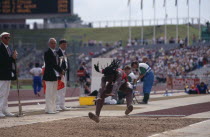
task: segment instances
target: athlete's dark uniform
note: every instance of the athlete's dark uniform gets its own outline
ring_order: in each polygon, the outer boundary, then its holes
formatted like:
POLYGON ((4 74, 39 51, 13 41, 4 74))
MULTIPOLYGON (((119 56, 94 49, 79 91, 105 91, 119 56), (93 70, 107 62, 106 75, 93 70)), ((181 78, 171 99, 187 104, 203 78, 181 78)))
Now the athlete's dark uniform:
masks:
MULTIPOLYGON (((126 96, 127 108, 125 112, 126 116, 127 115, 133 110, 133 106, 131 105, 132 101, 132 89, 128 86, 128 82, 126 73, 122 70, 117 67, 120 67, 116 64, 117 66, 112 67, 112 65, 110 68, 108 67, 101 71, 104 75, 101 79, 101 88, 99 89, 99 93, 96 102, 96 110, 95 114, 89 112, 89 117, 96 122, 99 122, 99 118, 101 110, 103 106, 105 98, 109 96, 113 96, 114 99, 117 99, 117 91, 119 91, 119 90, 125 93, 126 96)), ((113 63, 115 61, 114 59, 113 63)))

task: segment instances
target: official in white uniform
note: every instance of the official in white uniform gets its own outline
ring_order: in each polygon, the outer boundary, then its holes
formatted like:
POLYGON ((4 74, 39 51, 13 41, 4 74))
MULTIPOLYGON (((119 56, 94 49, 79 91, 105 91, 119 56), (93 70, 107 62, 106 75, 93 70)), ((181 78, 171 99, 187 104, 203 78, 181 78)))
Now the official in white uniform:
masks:
POLYGON ((63 39, 59 41, 59 48, 57 52, 57 53, 60 59, 60 66, 65 72, 64 76, 64 80, 63 80, 65 87, 59 90, 58 90, 57 94, 56 105, 56 110, 60 111, 61 110, 68 110, 70 109, 65 106, 65 97, 66 93, 67 81, 69 81, 69 62, 67 58, 66 50, 67 46, 67 41, 63 39))
POLYGON ((10 47, 9 48, 10 34, 11 33, 3 32, 0 36, 1 41, 0 46, 0 118, 7 116, 14 116, 14 114, 10 113, 8 110, 8 99, 10 88, 11 80, 16 80, 16 72, 14 62, 15 64, 15 60, 17 57, 17 53, 16 51, 12 51, 10 47))
POLYGON ((57 112, 56 109, 56 97, 57 93, 58 79, 63 76, 64 72, 59 65, 59 58, 57 54, 55 49, 56 47, 57 42, 56 41, 54 38, 50 38, 48 42, 49 48, 44 54, 45 70, 43 78, 44 81, 45 79, 46 85, 46 92, 45 96, 46 104, 45 112, 49 114, 54 114, 57 112))

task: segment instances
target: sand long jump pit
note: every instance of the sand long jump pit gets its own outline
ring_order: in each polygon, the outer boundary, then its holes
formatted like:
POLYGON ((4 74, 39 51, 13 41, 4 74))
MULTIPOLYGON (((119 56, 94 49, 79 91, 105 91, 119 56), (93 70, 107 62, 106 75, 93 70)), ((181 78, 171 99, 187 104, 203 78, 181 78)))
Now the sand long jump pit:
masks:
MULTIPOLYGON (((186 118, 185 116, 198 113, 205 112, 209 111, 210 102, 206 102, 204 103, 198 103, 198 104, 182 106, 173 108, 165 109, 143 113, 138 113, 132 114, 128 116, 104 116, 100 117, 100 122, 96 123, 90 119, 86 116, 83 117, 69 118, 58 120, 23 125, 4 128, 0 128, 0 137, 145 137, 172 130, 181 128, 196 123, 207 120, 204 118, 186 118)), ((116 110, 121 111, 126 109, 123 107, 112 105, 104 106, 103 110, 109 111, 111 113, 115 113, 116 110)), ((95 107, 94 106, 86 108, 82 108, 81 110, 70 111, 66 113, 73 114, 76 111, 83 111, 83 114, 88 114, 89 111, 93 111, 95 107)), ((40 119, 44 114, 36 114, 36 117, 40 115, 40 119)), ((20 118, 19 121, 24 120, 20 118)), ((51 115, 52 117, 55 115, 51 115)), ((30 115, 33 116, 33 114, 30 115)))
MULTIPOLYGON (((89 111, 93 112, 95 110, 95 106, 80 109, 73 111, 65 112, 65 116, 69 114, 76 116, 76 113, 80 112, 84 114, 83 117, 69 118, 47 122, 43 122, 32 124, 23 125, 4 128, 0 128, 0 137, 145 137, 168 131, 185 127, 203 121, 207 120, 207 118, 189 118, 185 117, 193 114, 205 112, 209 112, 209 108, 210 102, 204 102, 191 105, 188 105, 171 108, 141 113, 132 113, 128 116, 104 116, 100 117, 100 122, 96 123, 87 117, 89 111)), ((110 113, 114 113, 118 111, 124 112, 125 107, 121 107, 117 105, 105 105, 102 111, 107 111, 110 113)), ((42 118, 44 114, 40 112, 34 116, 42 118)), ((53 118, 57 114, 51 115, 53 118)), ((138 107, 133 109, 142 109, 138 107)), ((19 121, 24 120, 20 118, 19 121)), ((29 115, 33 117, 33 114, 29 115)), ((27 115, 24 117, 27 118, 27 115)))
POLYGON ((0 137, 131 137, 129 136, 136 137, 145 137, 166 131, 180 128, 196 123, 206 120, 207 119, 202 119, 175 117, 151 117, 129 116, 121 116, 117 117, 100 117, 100 123, 96 123, 87 117, 82 117, 72 118, 47 122, 31 124, 5 128, 0 128, 0 137))

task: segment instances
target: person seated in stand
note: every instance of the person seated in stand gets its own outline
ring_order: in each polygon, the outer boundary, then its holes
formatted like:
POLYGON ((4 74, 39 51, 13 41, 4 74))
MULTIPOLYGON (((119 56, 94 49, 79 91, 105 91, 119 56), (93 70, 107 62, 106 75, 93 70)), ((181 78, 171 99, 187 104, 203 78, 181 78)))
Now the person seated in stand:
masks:
POLYGON ((185 92, 189 94, 200 94, 199 91, 195 86, 196 85, 191 85, 190 89, 187 85, 185 88, 185 92))
POLYGON ((86 80, 86 82, 84 86, 84 93, 85 95, 89 95, 91 92, 90 88, 91 84, 91 82, 89 78, 86 80))
POLYGON ((113 96, 115 100, 117 96, 117 91, 121 90, 123 92, 126 94, 127 110, 126 108, 125 114, 128 115, 133 110, 132 101, 132 90, 127 82, 127 76, 125 72, 119 68, 119 66, 120 62, 116 60, 113 60, 111 64, 101 71, 99 69, 99 64, 95 65, 94 66, 95 70, 103 74, 103 76, 101 79, 101 87, 99 90, 98 96, 96 100, 96 109, 95 114, 91 112, 88 113, 90 119, 98 123, 99 122, 99 118, 102 107, 103 107, 105 98, 109 96, 113 96))
POLYGON ((200 94, 208 94, 209 92, 209 90, 207 86, 204 82, 201 82, 198 86, 197 84, 197 88, 200 94))
POLYGON ((83 88, 83 86, 86 82, 87 78, 89 78, 90 77, 87 70, 86 63, 84 62, 82 62, 80 67, 79 68, 78 72, 81 74, 78 75, 80 84, 83 88))

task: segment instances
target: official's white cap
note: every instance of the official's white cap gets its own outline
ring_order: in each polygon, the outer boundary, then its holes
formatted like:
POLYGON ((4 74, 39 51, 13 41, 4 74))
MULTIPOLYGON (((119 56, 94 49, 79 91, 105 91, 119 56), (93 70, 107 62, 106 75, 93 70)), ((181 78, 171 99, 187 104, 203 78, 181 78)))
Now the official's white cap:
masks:
POLYGON ((9 35, 8 34, 10 35, 11 34, 7 32, 3 32, 2 34, 1 32, 0 38, 5 35, 9 35))

